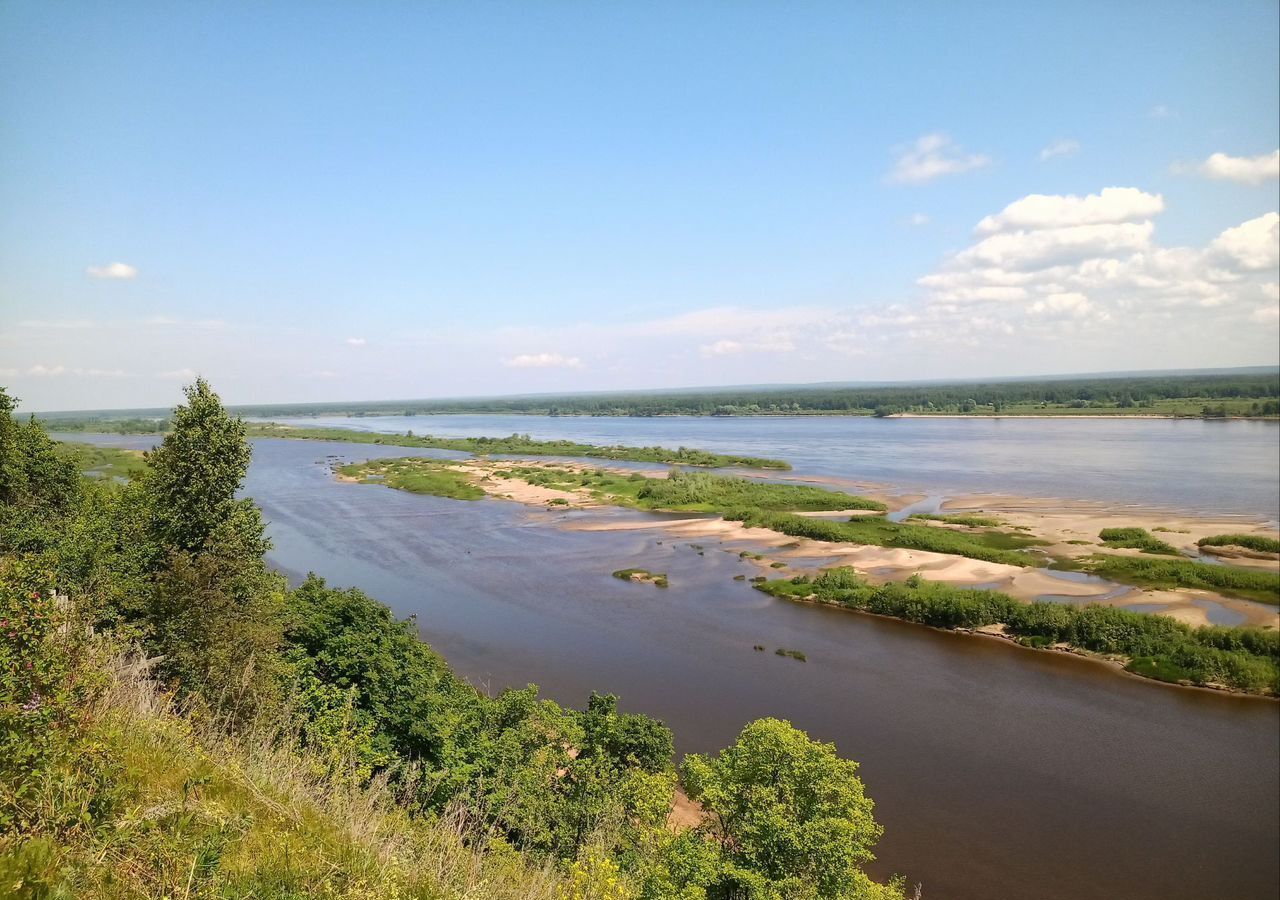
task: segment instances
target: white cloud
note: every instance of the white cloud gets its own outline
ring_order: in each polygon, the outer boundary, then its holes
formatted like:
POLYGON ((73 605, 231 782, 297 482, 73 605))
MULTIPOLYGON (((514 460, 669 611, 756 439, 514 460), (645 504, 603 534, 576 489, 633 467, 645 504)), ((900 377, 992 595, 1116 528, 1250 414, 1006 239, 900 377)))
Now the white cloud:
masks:
POLYGON ((992 162, 991 157, 980 154, 967 154, 945 134, 934 133, 921 136, 912 145, 901 152, 887 178, 890 182, 908 184, 924 183, 945 175, 962 173, 987 166, 992 162))
POLYGON ((908 218, 906 224, 913 227, 922 227, 931 223, 931 218, 927 214, 921 213, 915 213, 908 218))
POLYGON ((1148 114, 1149 118, 1162 119, 1175 118, 1177 115, 1176 111, 1167 106, 1162 104, 1158 104, 1149 109, 1148 114))
POLYGON ((582 368, 583 364, 578 357, 566 356, 556 353, 545 352, 536 354, 520 354, 505 360, 503 364, 508 367, 515 368, 582 368))
POLYGON ((1151 222, 1081 225, 993 234, 958 255, 956 259, 963 263, 987 265, 1002 269, 1021 270, 1109 255, 1124 251, 1138 251, 1147 247, 1154 228, 1151 222))
POLYGON ((1274 325, 1280 322, 1280 304, 1272 303, 1258 307, 1252 312, 1250 317, 1253 321, 1261 323, 1274 325))
MULTIPOLYGON (((39 378, 69 376, 101 378, 106 377, 125 377, 127 373, 120 369, 69 367, 62 365, 47 366, 40 364, 29 367, 26 371, 26 375, 39 378)), ((8 370, 16 374, 18 370, 8 370)))
POLYGON ((367 343, 367 339, 363 337, 348 337, 345 341, 346 344, 353 347, 364 347, 367 343))
POLYGON ((1073 139, 1059 139, 1050 143, 1039 152, 1040 161, 1045 161, 1056 157, 1076 155, 1081 148, 1080 143, 1073 139))
MULTIPOLYGON (((1030 314, 1038 316, 1083 318, 1095 310, 1093 305, 1084 294, 1077 292, 1062 292, 1049 295, 1043 299, 1035 301, 1028 309, 1030 314)), ((1110 318, 1106 313, 1102 313, 1103 318, 1110 318)))
POLYGON ((1223 231, 1211 244, 1209 249, 1229 264, 1233 263, 1240 268, 1251 271, 1274 269, 1280 264, 1280 216, 1275 211, 1223 231))
MULTIPOLYGON (((1193 169, 1200 174, 1215 180, 1226 180, 1249 185, 1257 185, 1269 180, 1280 178, 1280 149, 1268 154, 1263 154, 1252 157, 1233 157, 1221 152, 1213 154, 1193 169)), ((1174 170, 1178 172, 1186 171, 1188 167, 1175 164, 1174 170)))
POLYGON ((744 352, 746 348, 743 344, 737 341, 723 339, 710 344, 705 344, 700 347, 700 352, 705 356, 719 356, 737 354, 744 352))
POLYGON ((979 234, 992 234, 1003 231, 1146 221, 1165 209, 1162 195, 1150 194, 1134 188, 1108 187, 1098 193, 1085 196, 1032 194, 1011 203, 999 213, 982 219, 975 230, 979 234))
POLYGON ((743 341, 723 339, 699 346, 699 352, 705 357, 711 357, 737 355, 744 353, 788 353, 797 349, 794 341, 785 333, 760 333, 755 339, 743 341))
POLYGON ((112 262, 107 264, 98 266, 90 266, 85 270, 89 276, 98 279, 134 279, 139 272, 134 266, 121 262, 112 262))
MULTIPOLYGON (((907 326, 931 340, 972 341, 980 331, 998 335, 1002 324, 1027 338, 1079 337, 1102 322, 1120 321, 1126 328, 1109 333, 1135 335, 1147 327, 1146 337, 1134 343, 1155 346, 1175 338, 1194 350, 1210 335, 1240 335, 1250 321, 1274 324, 1265 306, 1258 307, 1258 297, 1274 298, 1280 257, 1280 216, 1273 212, 1227 229, 1205 247, 1161 247, 1154 242, 1154 217, 1164 209, 1162 197, 1132 188, 1110 188, 1086 197, 1030 195, 978 223, 976 243, 949 256, 936 271, 917 280, 924 293, 923 321, 907 326)), ((1266 334, 1254 329, 1249 338, 1264 347, 1266 334)))

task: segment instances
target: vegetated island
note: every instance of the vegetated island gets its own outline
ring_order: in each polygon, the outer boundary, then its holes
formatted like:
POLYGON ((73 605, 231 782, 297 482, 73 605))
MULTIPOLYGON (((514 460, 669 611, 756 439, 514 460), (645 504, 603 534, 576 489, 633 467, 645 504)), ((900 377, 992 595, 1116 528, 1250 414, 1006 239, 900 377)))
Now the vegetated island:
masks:
POLYGON ((307 428, 269 423, 253 423, 246 426, 248 437, 259 437, 316 440, 459 451, 481 456, 493 454, 580 457, 716 468, 730 467, 779 470, 790 470, 790 464, 785 461, 751 456, 729 455, 682 447, 675 450, 663 447, 598 446, 563 440, 534 440, 528 435, 513 434, 506 437, 455 438, 408 434, 385 434, 340 428, 307 428))
MULTIPOLYGON (((477 398, 246 405, 231 408, 234 413, 255 418, 327 416, 403 416, 449 414, 519 414, 553 416, 902 416, 1127 416, 1187 418, 1280 418, 1280 370, 1267 367, 1195 373, 1113 375, 892 384, 836 384, 784 385, 477 398)), ((165 410, 152 410, 44 413, 42 417, 51 431, 100 430, 145 433, 165 430, 165 410)))
MULTIPOLYGON (((1085 570, 1116 582, 1150 588, 1202 589, 1274 605, 1280 604, 1280 571, 1202 563, 1183 556, 1139 527, 1104 528, 1099 537, 1113 546, 1139 550, 1137 556, 1083 551, 1076 557, 1037 554, 1050 542, 1018 530, 1001 530, 999 518, 975 515, 923 515, 895 523, 881 516, 886 506, 877 500, 809 485, 780 484, 703 472, 628 472, 559 464, 410 458, 351 464, 337 469, 344 477, 363 481, 369 472, 388 487, 432 493, 445 476, 474 486, 494 496, 551 506, 613 505, 648 510, 710 512, 745 526, 832 544, 872 545, 964 557, 1012 567, 1085 570), (821 517, 836 510, 849 517, 838 520, 821 517), (1178 554, 1176 559, 1142 555, 1153 552, 1178 554)), ((1280 634, 1273 629, 1189 625, 1168 617, 1098 605, 1077 606, 1027 602, 997 591, 947 585, 912 576, 905 581, 872 587, 847 566, 778 582, 757 576, 752 582, 778 596, 814 600, 941 627, 976 630, 1017 638, 1025 646, 1103 655, 1139 675, 1159 680, 1270 695, 1280 691, 1280 634)), ((740 557, 776 568, 764 555, 743 550, 740 557)), ((1226 535, 1237 542, 1246 535, 1226 535)))
POLYGON ((462 680, 418 635, 417 626, 356 589, 335 588, 313 575, 295 589, 267 566, 265 522, 252 500, 238 497, 252 453, 242 423, 229 416, 207 384, 198 380, 173 414, 173 429, 128 482, 81 476, 75 451, 59 450, 37 423, 15 421, 12 400, 0 389, 0 873, 5 893, 39 897, 291 897, 534 900, 758 896, 845 900, 905 900, 903 881, 877 884, 863 871, 882 832, 853 762, 777 718, 747 723, 734 744, 715 754, 688 754, 677 769, 671 731, 652 717, 620 710, 616 696, 592 693, 581 710, 543 699, 535 686, 491 696, 462 680))

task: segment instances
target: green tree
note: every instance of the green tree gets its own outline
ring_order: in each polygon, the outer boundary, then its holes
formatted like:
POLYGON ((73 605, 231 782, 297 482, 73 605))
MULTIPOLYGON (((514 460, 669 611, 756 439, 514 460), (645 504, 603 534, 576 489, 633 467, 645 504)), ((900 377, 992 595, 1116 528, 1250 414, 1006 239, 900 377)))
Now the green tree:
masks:
POLYGON ((726 865, 717 882, 708 888, 708 896, 845 898, 864 896, 875 888, 860 867, 874 858, 871 850, 883 831, 873 818, 873 806, 856 774, 857 763, 837 757, 834 745, 814 741, 787 722, 769 718, 749 723, 734 744, 715 756, 689 755, 684 762, 684 782, 690 796, 702 803, 709 816, 701 831, 721 848, 726 865))
POLYGON ((260 556, 268 549, 259 516, 251 501, 233 498, 246 476, 251 454, 242 420, 230 416, 206 381, 201 378, 183 390, 188 402, 175 408, 170 432, 149 458, 150 467, 144 482, 153 504, 153 524, 157 539, 167 548, 191 552, 199 550, 216 530, 231 524, 248 541, 247 550, 260 556))
POLYGON ((58 456, 53 444, 35 418, 20 424, 13 416, 18 401, 0 388, 0 550, 41 550, 55 538, 60 521, 74 508, 79 498, 81 478, 74 465, 58 456))
POLYGON ((158 671, 227 712, 248 715, 274 694, 280 680, 278 647, 282 640, 284 579, 267 570, 262 556, 270 546, 259 511, 250 499, 234 498, 246 474, 251 454, 242 421, 229 415, 205 379, 184 388, 187 403, 174 408, 171 431, 148 459, 148 466, 135 489, 125 492, 120 508, 127 522, 146 522, 153 589, 142 617, 150 647, 164 658, 158 671))

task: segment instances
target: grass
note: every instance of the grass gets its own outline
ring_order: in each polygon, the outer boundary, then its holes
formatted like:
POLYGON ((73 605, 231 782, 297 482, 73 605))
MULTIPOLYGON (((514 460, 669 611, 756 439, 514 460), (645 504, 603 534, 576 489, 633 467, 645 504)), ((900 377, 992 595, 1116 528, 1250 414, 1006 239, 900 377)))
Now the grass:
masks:
POLYGON ((138 676, 138 667, 121 666, 114 671, 112 684, 93 715, 94 721, 59 769, 44 774, 45 806, 72 812, 63 827, 44 827, 58 817, 40 816, 41 824, 0 842, 0 895, 21 897, 114 900, 138 897, 369 900, 380 898, 447 900, 481 897, 497 900, 562 900, 568 886, 563 876, 469 830, 465 811, 459 808, 437 818, 410 817, 381 778, 366 783, 345 769, 344 761, 314 756, 300 748, 293 734, 265 728, 239 735, 222 732, 209 720, 180 716, 160 687, 138 676))
POLYGON ((726 518, 742 521, 746 526, 767 528, 787 535, 825 541, 895 547, 964 556, 990 562, 1022 566, 1043 566, 1046 561, 1027 554, 1024 550, 1046 543, 1034 538, 1003 532, 970 533, 907 523, 895 523, 880 517, 855 517, 846 522, 838 522, 786 513, 756 510, 739 510, 724 514, 726 518))
POLYGON ((60 457, 71 462, 79 471, 87 476, 109 480, 119 479, 130 480, 140 475, 147 468, 143 451, 107 447, 103 447, 77 442, 55 442, 55 449, 60 457))
POLYGON ((1105 546, 1115 548, 1126 548, 1137 549, 1145 553, 1177 556, 1181 555, 1177 548, 1155 537, 1145 529, 1140 527, 1103 528, 1099 536, 1105 546))
POLYGON ((919 513, 914 513, 907 517, 910 520, 936 521, 941 523, 971 527, 997 527, 1003 523, 999 520, 988 516, 960 514, 956 515, 950 515, 919 513))
POLYGON ((1059 567, 1077 567, 1114 581, 1157 589, 1191 588, 1208 590, 1227 595, 1280 606, 1280 572, 1203 563, 1186 559, 1158 559, 1108 554, 1095 554, 1070 563, 1058 562, 1059 567))
POLYGON ((1119 659, 1134 673, 1162 680, 1224 686, 1257 694, 1274 694, 1280 691, 1280 634, 1273 630, 1211 626, 1194 628, 1167 616, 1143 614, 1101 605, 1078 606, 1048 603, 1024 603, 997 591, 955 587, 914 577, 902 583, 870 585, 849 567, 830 569, 813 579, 807 576, 758 584, 757 588, 776 597, 821 602, 947 629, 972 629, 1001 624, 1005 633, 1028 647, 1047 648, 1059 644, 1119 659))
POLYGON ((624 461, 639 461, 705 467, 737 467, 782 470, 791 469, 786 461, 750 456, 719 454, 692 448, 600 446, 561 440, 544 441, 534 440, 528 435, 513 434, 506 437, 455 438, 407 434, 383 434, 340 428, 303 428, 272 423, 247 423, 249 437, 267 437, 334 441, 367 444, 453 450, 479 455, 502 454, 529 456, 559 456, 600 458, 624 461))
POLYGON ((641 568, 630 568, 613 571, 612 577, 631 582, 649 583, 661 588, 665 588, 669 586, 668 578, 666 573, 653 573, 641 568))
POLYGON ((650 508, 716 512, 747 507, 764 510, 811 511, 864 510, 884 511, 887 507, 879 501, 838 491, 833 491, 807 485, 781 484, 695 472, 673 471, 667 479, 647 479, 636 496, 642 504, 650 508))
POLYGON ((1202 538, 1196 543, 1201 547, 1235 546, 1266 553, 1280 553, 1280 540, 1261 535, 1249 534, 1225 534, 1202 538))
POLYGON ((782 648, 775 649, 775 654, 779 656, 791 658, 800 661, 807 661, 807 657, 805 653, 799 650, 782 648))
POLYGON ((361 483, 382 484, 396 489, 462 500, 476 500, 485 496, 485 491, 470 481, 467 476, 445 461, 415 458, 399 458, 374 460, 341 466, 336 470, 340 475, 358 479, 361 483))

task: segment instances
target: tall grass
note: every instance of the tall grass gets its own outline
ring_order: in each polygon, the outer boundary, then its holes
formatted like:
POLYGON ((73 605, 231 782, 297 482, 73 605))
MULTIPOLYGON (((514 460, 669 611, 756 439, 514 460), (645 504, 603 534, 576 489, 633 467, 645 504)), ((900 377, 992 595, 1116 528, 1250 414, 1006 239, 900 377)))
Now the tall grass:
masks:
POLYGON ((1264 553, 1280 553, 1280 540, 1256 534, 1226 534, 1202 538, 1197 543, 1199 547, 1236 546, 1264 553))
POLYGON ((1099 536, 1105 546, 1116 548, 1126 548, 1137 549, 1145 553, 1177 556, 1181 555, 1177 548, 1155 537, 1145 529, 1140 527, 1116 527, 1102 529, 1099 536))
POLYGON ((1122 556, 1111 554, 1096 554, 1078 561, 1083 568, 1102 577, 1128 584, 1160 589, 1184 588, 1203 589, 1271 604, 1280 604, 1280 572, 1211 564, 1185 559, 1168 559, 1122 556))
POLYGON ((263 721, 238 733, 210 717, 180 709, 149 675, 147 662, 136 656, 119 656, 108 666, 108 682, 94 706, 95 723, 61 771, 51 773, 47 794, 49 804, 69 804, 94 813, 74 828, 46 828, 37 820, 20 839, 0 844, 0 883, 10 886, 20 877, 28 895, 106 900, 123 897, 253 897, 262 900, 314 897, 372 900, 376 898, 493 898, 497 900, 563 900, 566 880, 551 864, 536 864, 475 827, 481 818, 460 801, 433 818, 412 818, 398 801, 403 785, 393 788, 386 778, 362 779, 353 760, 317 756, 302 747, 295 732, 277 722, 263 721), (90 793, 98 795, 96 804, 83 799, 90 793))

